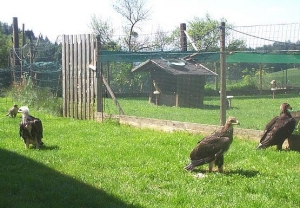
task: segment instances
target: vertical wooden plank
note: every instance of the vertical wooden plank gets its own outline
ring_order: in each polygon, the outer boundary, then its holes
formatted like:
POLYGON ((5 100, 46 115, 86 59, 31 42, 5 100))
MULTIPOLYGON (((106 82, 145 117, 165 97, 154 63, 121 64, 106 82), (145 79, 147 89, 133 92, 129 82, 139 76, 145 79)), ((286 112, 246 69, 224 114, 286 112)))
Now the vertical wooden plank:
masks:
POLYGON ((90 75, 91 75, 89 67, 90 59, 90 36, 88 33, 86 36, 86 65, 85 63, 86 71, 86 89, 86 117, 87 115, 86 119, 90 119, 91 118, 90 113, 90 107, 91 109, 90 100, 90 75))
MULTIPOLYGON (((91 73, 91 107, 92 113, 91 111, 92 117, 92 119, 95 119, 95 82, 96 75, 95 71, 92 70, 91 73)), ((92 34, 91 37, 91 43, 90 41, 91 49, 91 64, 94 66, 96 66, 95 47, 95 35, 92 34)))
POLYGON ((95 72, 89 69, 89 64, 96 65, 97 54, 95 35, 63 35, 62 59, 63 95, 63 117, 71 117, 81 119, 94 119, 94 107, 96 91, 97 72, 95 72))
POLYGON ((66 117, 67 115, 67 110, 66 93, 66 36, 64 35, 62 35, 62 92, 63 104, 62 109, 63 107, 63 117, 66 117))
POLYGON ((70 86, 69 84, 70 78, 70 73, 69 75, 70 70, 69 65, 70 67, 69 46, 70 46, 69 41, 69 36, 65 36, 66 38, 66 68, 65 79, 66 77, 66 117, 69 117, 70 115, 70 110, 69 106, 70 100, 70 88, 69 90, 70 86))
POLYGON ((82 35, 82 53, 82 101, 83 99, 82 106, 82 119, 86 119, 86 87, 86 55, 86 39, 85 35, 82 35))
MULTIPOLYGON (((101 71, 102 69, 100 57, 101 50, 101 44, 100 37, 99 34, 96 38, 96 69, 97 69, 96 73, 97 78, 96 79, 96 83, 97 89, 96 89, 97 107, 97 112, 101 112, 102 114, 102 119, 103 117, 103 100, 102 83, 102 76, 101 71)), ((102 120, 103 122, 103 119, 102 120)))
POLYGON ((74 48, 73 39, 73 35, 70 35, 69 38, 70 49, 69 50, 70 60, 70 64, 69 68, 70 72, 70 79, 69 83, 70 87, 70 101, 69 105, 70 111, 70 117, 74 118, 74 95, 73 97, 74 91, 74 84, 73 79, 74 79, 73 75, 74 67, 74 48))
POLYGON ((77 35, 74 35, 73 39, 74 45, 74 83, 73 81, 74 87, 74 118, 78 119, 78 42, 77 35))
POLYGON ((82 40, 81 35, 78 35, 78 82, 77 80, 78 84, 78 111, 79 115, 78 119, 82 119, 82 40))

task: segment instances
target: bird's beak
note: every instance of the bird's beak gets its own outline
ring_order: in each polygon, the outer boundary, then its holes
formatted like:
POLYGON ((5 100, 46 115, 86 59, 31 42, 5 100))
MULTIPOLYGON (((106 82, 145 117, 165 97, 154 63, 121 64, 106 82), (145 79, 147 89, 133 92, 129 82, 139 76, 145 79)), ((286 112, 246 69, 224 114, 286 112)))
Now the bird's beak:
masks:
POLYGON ((232 124, 235 125, 240 125, 240 123, 237 119, 235 123, 232 124))

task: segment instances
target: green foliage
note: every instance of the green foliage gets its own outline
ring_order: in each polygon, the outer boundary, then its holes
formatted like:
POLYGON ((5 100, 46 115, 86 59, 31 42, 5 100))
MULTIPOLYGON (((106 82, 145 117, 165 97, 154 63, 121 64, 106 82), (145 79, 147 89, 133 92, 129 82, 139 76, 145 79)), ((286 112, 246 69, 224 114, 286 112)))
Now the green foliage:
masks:
POLYGON ((12 45, 11 40, 11 36, 5 34, 0 30, 0 62, 0 68, 4 68, 9 66, 9 60, 8 62, 9 53, 9 49, 10 49, 12 45))
POLYGON ((298 122, 296 127, 295 128, 294 132, 292 133, 295 134, 300 135, 300 122, 298 122))
POLYGON ((139 93, 144 92, 148 89, 146 83, 148 79, 149 75, 148 73, 132 73, 131 70, 134 67, 132 63, 118 62, 120 63, 109 63, 109 68, 108 65, 107 65, 103 67, 104 76, 105 75, 109 76, 111 81, 110 85, 114 92, 119 93, 139 93))
POLYGON ((29 106, 31 110, 31 108, 35 108, 35 109, 44 111, 52 114, 53 115, 61 115, 61 108, 62 102, 61 98, 55 97, 53 93, 54 92, 51 92, 50 88, 42 88, 35 86, 31 80, 30 76, 26 76, 24 77, 23 78, 23 82, 19 85, 14 85, 7 93, 10 98, 16 103, 18 103, 19 106, 24 105, 29 106))
POLYGON ((258 89, 256 85, 256 83, 250 75, 245 75, 247 76, 244 76, 243 80, 227 86, 227 90, 233 92, 239 92, 253 90, 251 91, 256 90, 258 89))
POLYGON ((201 18, 195 17, 194 20, 190 21, 188 24, 188 31, 189 35, 193 38, 198 49, 198 50, 213 51, 217 50, 219 48, 218 44, 219 38, 219 27, 220 25, 218 21, 211 18, 209 14, 206 14, 205 18, 201 18))
POLYGON ((40 150, 30 149, 26 150, 23 143, 18 137, 18 127, 19 119, 3 118, 0 124, 0 161, 2 169, 0 173, 0 207, 7 207, 110 207, 130 208, 149 207, 247 207, 267 208, 280 207, 299 207, 300 203, 298 192, 300 184, 299 171, 299 153, 291 151, 276 151, 272 148, 262 151, 255 150, 256 142, 246 139, 235 137, 231 147, 225 155, 224 173, 220 174, 216 172, 208 173, 208 166, 197 167, 194 172, 186 172, 183 168, 189 161, 189 154, 191 150, 203 136, 179 132, 169 133, 145 129, 140 129, 118 124, 112 121, 101 123, 57 117, 33 110, 32 114, 42 119, 45 128, 44 137, 45 147, 40 150), (204 178, 194 177, 199 173, 205 174, 204 178))

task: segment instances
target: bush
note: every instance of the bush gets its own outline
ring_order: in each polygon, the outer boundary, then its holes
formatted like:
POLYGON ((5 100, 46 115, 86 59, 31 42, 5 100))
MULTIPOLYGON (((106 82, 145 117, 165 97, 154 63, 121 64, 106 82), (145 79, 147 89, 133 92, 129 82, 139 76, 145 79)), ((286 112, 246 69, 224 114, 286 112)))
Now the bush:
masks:
POLYGON ((13 85, 11 89, 7 93, 9 97, 11 97, 14 102, 19 104, 19 106, 24 105, 28 106, 37 110, 41 110, 45 112, 49 113, 53 115, 61 115, 61 108, 62 100, 59 98, 54 96, 54 95, 50 88, 42 88, 34 85, 31 80, 30 77, 25 77, 21 83, 22 84, 17 84, 13 85))

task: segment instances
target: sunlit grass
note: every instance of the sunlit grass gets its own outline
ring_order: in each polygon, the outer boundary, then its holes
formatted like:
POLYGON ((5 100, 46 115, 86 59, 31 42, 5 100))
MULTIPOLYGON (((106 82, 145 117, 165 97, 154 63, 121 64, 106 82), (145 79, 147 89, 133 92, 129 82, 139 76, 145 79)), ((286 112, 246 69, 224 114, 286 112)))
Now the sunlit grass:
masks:
MULTIPOLYGON (((101 123, 58 117, 32 110, 32 114, 38 116, 42 119, 45 131, 44 136, 45 147, 40 150, 30 149, 26 150, 18 135, 18 125, 20 118, 13 119, 6 117, 2 118, 0 124, 0 160, 1 164, 0 179, 0 207, 7 207, 176 207, 300 207, 299 193, 300 179, 299 152, 283 151, 279 152, 272 148, 262 151, 255 150, 256 142, 240 138, 235 138, 231 147, 225 156, 224 175, 216 172, 207 173, 207 165, 197 168, 192 173, 184 171, 183 167, 189 162, 188 154, 202 136, 181 132, 168 133, 157 131, 134 128, 111 121, 101 123), (199 171, 207 175, 202 179, 194 177, 199 171)), ((253 99, 250 104, 261 110, 260 115, 265 111, 277 113, 279 106, 271 107, 276 103, 288 99, 283 97, 265 104, 260 100, 253 99)), ((239 112, 236 116, 241 118, 241 122, 247 123, 246 115, 250 121, 253 114, 239 112)), ((237 104, 245 99, 237 99, 230 111, 238 112, 237 104)), ((0 109, 6 112, 3 101, 0 109)), ((210 100, 212 105, 217 101, 210 100)), ((247 107, 239 107, 240 111, 247 107)), ((161 107, 153 106, 156 110, 161 107)), ((268 118, 272 115, 265 113, 268 118)), ((218 118, 217 113, 213 118, 218 118)), ((255 110, 249 110, 254 114, 255 110)))
MULTIPOLYGON (((204 108, 185 108, 165 106, 157 106, 148 102, 148 98, 122 98, 118 99, 119 102, 126 115, 151 118, 171 120, 215 125, 220 125, 220 102, 219 97, 205 97, 204 102, 204 108)), ((232 100, 232 108, 228 109, 226 113, 227 116, 236 116, 241 122, 240 128, 262 130, 270 119, 279 114, 279 107, 282 102, 288 102, 293 108, 293 110, 300 110, 300 94, 276 94, 274 100, 270 91, 270 95, 266 95, 260 96, 261 95, 249 96, 235 96, 232 100)), ((112 100, 106 98, 105 103, 105 112, 109 114, 118 114, 118 111, 112 100)))

